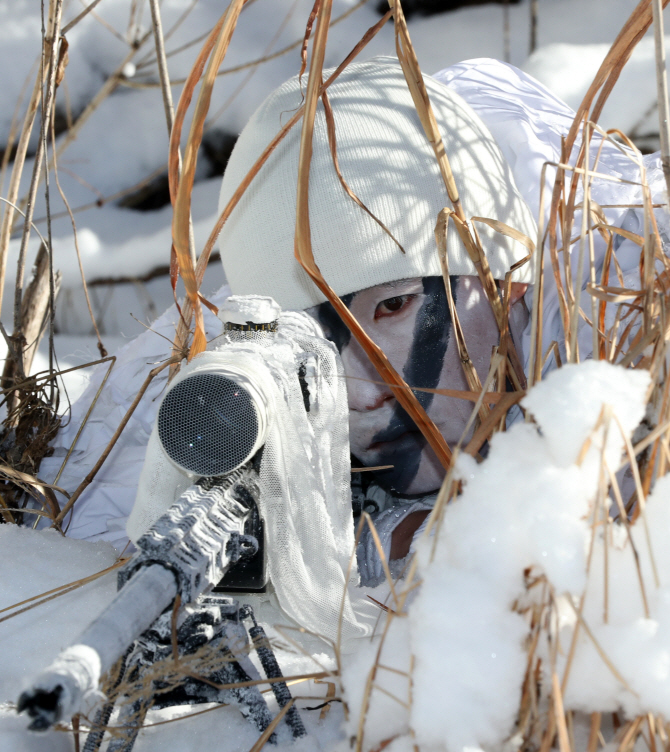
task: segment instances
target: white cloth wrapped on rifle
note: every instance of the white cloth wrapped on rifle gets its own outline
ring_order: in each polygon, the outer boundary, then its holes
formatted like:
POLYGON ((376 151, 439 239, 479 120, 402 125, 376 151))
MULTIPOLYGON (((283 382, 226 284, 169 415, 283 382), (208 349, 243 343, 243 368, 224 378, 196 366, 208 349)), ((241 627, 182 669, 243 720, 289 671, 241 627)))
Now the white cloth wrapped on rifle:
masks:
MULTIPOLYGON (((301 626, 333 640, 340 634, 344 640, 370 633, 373 614, 358 586, 358 571, 354 560, 354 531, 350 486, 350 465, 346 387, 342 366, 335 346, 324 338, 317 322, 305 313, 288 312, 281 314, 277 333, 255 337, 226 334, 215 350, 201 354, 185 367, 178 378, 224 366, 238 373, 242 386, 252 381, 267 403, 268 421, 260 466, 260 513, 264 522, 270 581, 282 611, 301 626), (309 392, 310 410, 306 410, 298 372, 302 368, 309 392)), ((172 463, 163 449, 154 426, 139 484, 137 499, 127 525, 128 536, 135 541, 155 522, 192 482, 192 478, 172 463)))

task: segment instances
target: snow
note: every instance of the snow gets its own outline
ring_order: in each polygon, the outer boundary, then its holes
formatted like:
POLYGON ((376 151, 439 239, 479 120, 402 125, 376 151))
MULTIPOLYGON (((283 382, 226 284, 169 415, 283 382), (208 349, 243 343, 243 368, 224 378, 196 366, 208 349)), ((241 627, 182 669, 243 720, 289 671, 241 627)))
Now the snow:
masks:
MULTIPOLYGON (((632 372, 601 362, 588 361, 580 365, 568 365, 554 372, 521 402, 535 416, 538 426, 523 422, 494 437, 487 461, 480 466, 463 454, 457 466, 465 485, 462 495, 449 506, 432 558, 430 542, 423 546, 423 586, 411 611, 413 653, 416 658, 415 684, 412 722, 419 740, 429 744, 446 743, 447 749, 500 744, 510 733, 518 707, 519 693, 526 665, 524 638, 528 630, 524 618, 511 608, 524 597, 524 571, 544 573, 554 593, 578 599, 585 587, 594 498, 598 483, 604 429, 595 430, 602 405, 609 405, 628 436, 643 417, 649 374, 632 372), (430 690, 441 677, 451 677, 439 699, 430 690), (587 438, 591 442, 584 458, 579 453, 587 438)), ((611 423, 604 452, 612 467, 617 467, 623 445, 622 435, 611 423)), ((586 696, 582 709, 587 711, 604 709, 595 683, 579 683, 586 696)), ((588 675, 609 673, 602 662, 593 661, 588 675)), ((629 597, 622 581, 615 586, 623 599, 629 597)))
MULTIPOLYGON (((563 467, 578 464, 583 467, 593 461, 600 462, 599 440, 590 434, 601 418, 602 405, 611 406, 625 434, 629 436, 644 416, 646 391, 651 381, 647 371, 626 371, 615 369, 607 363, 599 361, 587 361, 578 368, 573 366, 560 369, 552 374, 550 378, 538 384, 522 401, 522 406, 530 411, 541 428, 547 447, 557 465, 563 467), (592 444, 584 457, 579 457, 587 437, 592 444)), ((619 430, 608 431, 604 454, 610 468, 617 469, 623 446, 623 438, 619 430)))
POLYGON ((11 707, 0 704, 0 752, 70 752, 74 749, 72 735, 58 730, 51 730, 42 735, 28 734, 25 729, 25 720, 17 715, 11 707))
MULTIPOLYGON (((88 620, 94 617, 114 595, 116 588, 115 573, 110 573, 91 583, 38 607, 0 623, 0 638, 3 668, 0 674, 0 702, 15 701, 21 688, 29 678, 50 663, 78 632, 83 630, 88 620)), ((3 552, 3 585, 0 591, 0 610, 27 599, 96 573, 113 565, 119 554, 109 543, 95 543, 67 538, 52 530, 36 531, 11 525, 1 525, 0 530, 0 546, 3 552)))
MULTIPOLYGON (((409 623, 407 618, 398 618, 391 621, 386 637, 381 646, 378 639, 364 642, 355 653, 345 657, 343 665, 342 683, 345 690, 344 695, 349 708, 349 717, 347 721, 347 737, 357 736, 361 717, 365 717, 365 749, 377 749, 385 741, 408 732, 408 715, 402 711, 402 704, 410 701, 410 687, 407 673, 410 661, 409 623), (377 661, 383 668, 377 669, 376 682, 384 688, 383 692, 372 690, 369 696, 369 707, 366 706, 367 679, 377 661)), ((381 594, 376 592, 374 597, 381 598, 381 594)))
MULTIPOLYGON (((168 264, 171 242, 171 225, 172 211, 170 206, 151 212, 138 212, 111 205, 86 213, 86 222, 78 221, 77 235, 82 264, 87 280, 100 278, 137 277, 160 265, 168 264)), ((217 208, 219 179, 202 181, 195 186, 192 196, 194 231, 197 247, 202 248, 209 236, 217 208)), ((54 221, 54 250, 58 270, 63 274, 63 288, 74 288, 82 284, 69 217, 54 221)), ((8 282, 13 289, 19 246, 19 240, 12 243, 8 264, 8 282)), ((171 293, 166 275, 162 281, 167 294, 171 293)), ((69 324, 70 333, 78 333, 76 325, 69 324)), ((39 238, 32 238, 36 252, 39 238)), ((90 328, 90 320, 80 323, 90 328)))
MULTIPOLYGON (((628 718, 640 713, 667 714, 670 709, 670 554, 667 543, 670 526, 670 477, 666 476, 658 481, 646 504, 646 520, 641 519, 632 526, 631 536, 640 559, 640 570, 648 607, 647 615, 632 549, 623 529, 615 528, 610 532, 611 541, 608 547, 607 582, 605 576, 604 541, 602 535, 596 538, 583 616, 596 641, 628 685, 627 690, 604 664, 592 641, 582 631, 567 687, 566 700, 572 708, 612 711, 622 708, 628 718), (606 588, 609 596, 606 621, 604 617, 604 595, 606 588), (658 585, 655 581, 654 570, 658 575, 658 585)), ((560 638, 567 645, 574 627, 575 612, 564 602, 561 609, 564 621, 560 638)), ((561 656, 559 666, 563 669, 565 657, 561 656)))
MULTIPOLYGON (((401 672, 410 671, 410 650, 414 660, 410 710, 407 677, 379 667, 365 723, 366 750, 411 728, 420 749, 456 750, 468 747, 499 749, 513 730, 527 661, 526 644, 528 624, 519 606, 539 597, 538 589, 526 591, 526 577, 544 577, 555 598, 561 599, 557 674, 562 677, 575 622, 575 608, 586 591, 584 620, 626 684, 616 678, 582 628, 564 699, 566 709, 606 712, 623 708, 629 719, 639 713, 670 713, 670 553, 664 543, 670 530, 670 477, 659 481, 647 504, 646 525, 650 535, 649 547, 642 518, 631 527, 650 611, 645 617, 631 546, 622 527, 610 524, 608 534, 610 605, 608 618, 603 617, 603 535, 599 528, 589 563, 595 505, 602 458, 616 470, 625 441, 644 415, 649 375, 601 362, 589 361, 560 368, 530 392, 522 403, 537 423, 520 423, 493 438, 487 460, 479 465, 468 455, 460 455, 456 466, 465 487, 461 495, 449 505, 435 539, 424 538, 419 548, 421 587, 405 618, 393 618, 382 645, 378 639, 362 648, 345 666, 343 682, 350 707, 349 733, 355 735, 363 707, 363 692, 375 661, 401 672), (650 553, 654 555, 660 582, 654 583, 650 553)), ((549 646, 541 640, 545 682, 551 682, 549 646)))
MULTIPOLYGON (((628 134, 640 136, 658 132, 658 121, 654 42, 653 37, 647 36, 638 43, 613 90, 609 100, 606 104, 599 122, 606 129, 617 128, 628 134)), ((529 57, 521 68, 543 83, 572 108, 576 109, 580 104, 610 48, 610 44, 583 44, 551 43, 539 49, 529 57)), ((670 37, 665 37, 666 50, 670 45, 670 37)))

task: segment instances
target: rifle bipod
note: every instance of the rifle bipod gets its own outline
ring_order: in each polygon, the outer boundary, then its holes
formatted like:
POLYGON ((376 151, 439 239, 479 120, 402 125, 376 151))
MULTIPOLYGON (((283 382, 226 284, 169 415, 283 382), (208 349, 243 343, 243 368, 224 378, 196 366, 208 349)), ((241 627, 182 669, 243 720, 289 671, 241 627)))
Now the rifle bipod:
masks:
MULTIPOLYGON (((276 657, 262 627, 257 624, 250 606, 240 606, 236 600, 224 595, 213 594, 200 597, 189 615, 177 629, 177 647, 180 659, 193 654, 206 643, 221 650, 222 661, 202 679, 187 676, 177 685, 165 683, 158 678, 151 680, 152 693, 121 705, 114 727, 120 731, 109 742, 106 752, 131 752, 149 708, 159 709, 173 706, 216 702, 237 705, 244 716, 262 732, 274 720, 258 685, 219 689, 223 685, 237 684, 262 679, 249 657, 249 636, 268 679, 282 677, 276 657), (248 630, 243 621, 250 618, 253 626, 248 630)), ((172 636, 172 611, 166 611, 134 643, 123 658, 112 689, 117 689, 124 680, 138 686, 156 662, 170 657, 173 653, 172 636)), ((97 712, 82 752, 99 752, 116 700, 110 700, 97 712)), ((307 733, 294 704, 286 713, 285 720, 294 738, 302 737, 307 733)), ((281 709, 291 700, 290 690, 284 681, 270 684, 281 709)), ((274 732, 268 741, 277 743, 274 732)))

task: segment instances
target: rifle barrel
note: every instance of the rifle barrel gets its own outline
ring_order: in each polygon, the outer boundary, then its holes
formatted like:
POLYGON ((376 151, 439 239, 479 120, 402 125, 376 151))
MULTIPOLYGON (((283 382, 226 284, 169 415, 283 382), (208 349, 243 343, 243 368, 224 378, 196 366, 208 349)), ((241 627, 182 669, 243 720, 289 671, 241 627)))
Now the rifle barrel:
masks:
POLYGON ((132 577, 97 618, 89 625, 77 642, 92 648, 98 653, 101 663, 101 673, 108 671, 134 640, 140 636, 175 599, 177 592, 177 583, 174 574, 167 568, 159 564, 145 566, 132 577))

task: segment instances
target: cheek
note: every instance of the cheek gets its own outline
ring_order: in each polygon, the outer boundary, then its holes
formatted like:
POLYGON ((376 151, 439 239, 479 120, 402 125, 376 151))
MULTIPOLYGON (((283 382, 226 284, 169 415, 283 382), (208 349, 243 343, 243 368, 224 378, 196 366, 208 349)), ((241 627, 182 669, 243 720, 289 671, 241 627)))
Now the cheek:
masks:
POLYGON ((392 324, 384 323, 373 331, 368 330, 368 333, 376 344, 381 348, 395 370, 402 374, 410 353, 414 334, 414 317, 392 324))
POLYGON ((409 353, 409 343, 397 342, 397 343, 388 345, 382 348, 392 366, 400 375, 402 377, 408 361, 409 353))
MULTIPOLYGON (((461 434, 470 415, 473 403, 466 400, 436 394, 428 412, 430 417, 435 421, 446 440, 450 443, 454 443, 460 439, 461 434)), ((437 388, 464 391, 468 391, 468 385, 463 372, 456 344, 451 340, 445 357, 445 361, 437 388)))
POLYGON ((499 331, 490 305, 478 281, 473 283, 470 279, 471 285, 458 300, 457 308, 466 344, 470 358, 482 382, 486 379, 489 371, 493 347, 499 344, 499 331))

